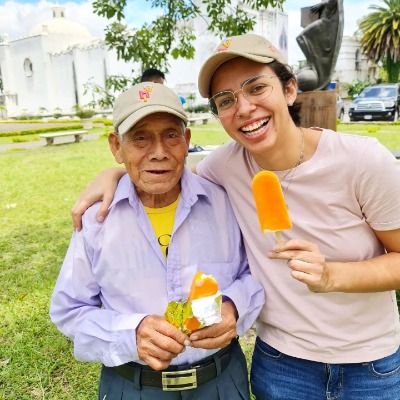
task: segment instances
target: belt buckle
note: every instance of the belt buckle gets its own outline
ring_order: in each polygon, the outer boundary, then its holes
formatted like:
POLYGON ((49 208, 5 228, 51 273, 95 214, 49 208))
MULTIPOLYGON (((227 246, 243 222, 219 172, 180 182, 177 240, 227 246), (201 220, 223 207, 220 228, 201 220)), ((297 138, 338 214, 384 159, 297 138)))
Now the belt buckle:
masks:
POLYGON ((179 391, 184 390, 193 389, 197 388, 197 380, 196 369, 187 369, 189 370, 175 371, 166 371, 162 372, 162 391, 179 391))

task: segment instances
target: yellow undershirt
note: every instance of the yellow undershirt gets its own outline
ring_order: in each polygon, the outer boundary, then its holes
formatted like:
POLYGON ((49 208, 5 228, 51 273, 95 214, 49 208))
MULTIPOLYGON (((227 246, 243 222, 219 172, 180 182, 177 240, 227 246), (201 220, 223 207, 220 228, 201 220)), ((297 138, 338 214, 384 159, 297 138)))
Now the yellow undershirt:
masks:
POLYGON ((152 226, 161 249, 165 257, 169 256, 168 255, 168 248, 173 230, 175 215, 179 200, 180 196, 178 196, 177 200, 171 204, 165 207, 160 208, 156 208, 144 207, 145 211, 148 216, 152 226))

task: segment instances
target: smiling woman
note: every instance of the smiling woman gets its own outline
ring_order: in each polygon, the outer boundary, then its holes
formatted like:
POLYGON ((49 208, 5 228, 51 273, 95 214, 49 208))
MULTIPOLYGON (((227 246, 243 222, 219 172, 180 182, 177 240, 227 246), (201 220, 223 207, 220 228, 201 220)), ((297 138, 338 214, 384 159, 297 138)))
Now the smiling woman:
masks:
POLYGON ((227 38, 204 63, 199 76, 199 90, 210 102, 224 129, 234 141, 220 147, 200 162, 196 169, 199 175, 223 187, 228 194, 247 244, 246 248, 252 273, 264 287, 269 296, 258 318, 257 337, 252 366, 251 381, 256 399, 315 400, 322 398, 327 391, 347 400, 364 400, 369 397, 397 400, 400 375, 396 373, 400 364, 400 325, 394 290, 400 287, 400 215, 398 205, 400 194, 400 166, 391 153, 374 139, 342 134, 319 128, 300 128, 295 118, 297 87, 296 81, 272 44, 258 35, 249 34, 227 38), (285 193, 285 199, 293 226, 282 233, 283 240, 276 243, 272 234, 261 235, 250 188, 253 176, 261 170, 271 170, 278 176, 285 193), (369 373, 376 370, 381 377, 379 381, 369 373), (268 96, 263 96, 265 87, 272 88, 268 96), (262 84, 251 86, 261 78, 262 84), (273 77, 264 82, 264 76, 273 77))

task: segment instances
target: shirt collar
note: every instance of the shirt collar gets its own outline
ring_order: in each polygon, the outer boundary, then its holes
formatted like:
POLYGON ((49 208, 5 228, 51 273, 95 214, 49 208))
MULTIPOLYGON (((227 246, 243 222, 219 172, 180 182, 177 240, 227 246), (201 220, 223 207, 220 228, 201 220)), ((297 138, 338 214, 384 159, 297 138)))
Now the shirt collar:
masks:
MULTIPOLYGON (((203 195, 207 200, 209 198, 209 194, 201 183, 201 178, 191 172, 189 168, 185 166, 181 180, 181 198, 185 206, 190 207, 203 195)), ((109 208, 110 209, 122 200, 127 199, 133 208, 136 209, 141 204, 134 186, 130 179, 129 175, 125 174, 119 181, 113 200, 109 208)))

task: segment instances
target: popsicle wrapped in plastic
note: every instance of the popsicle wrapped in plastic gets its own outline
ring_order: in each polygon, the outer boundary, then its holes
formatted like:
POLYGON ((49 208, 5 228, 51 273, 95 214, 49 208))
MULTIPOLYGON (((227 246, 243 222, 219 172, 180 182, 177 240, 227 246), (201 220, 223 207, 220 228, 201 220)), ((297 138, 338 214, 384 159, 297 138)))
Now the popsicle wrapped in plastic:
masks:
POLYGON ((292 224, 284 197, 279 179, 277 175, 270 171, 260 171, 253 177, 252 184, 252 188, 258 216, 260 222, 261 228, 263 232, 274 232, 276 240, 281 240, 280 231, 292 228, 292 224))
POLYGON ((189 295, 185 301, 180 302, 172 301, 168 303, 167 308, 165 312, 165 316, 168 322, 169 322, 185 333, 189 334, 194 331, 221 321, 221 314, 222 296, 218 289, 218 283, 212 275, 207 275, 202 272, 197 272, 193 279, 189 295))

